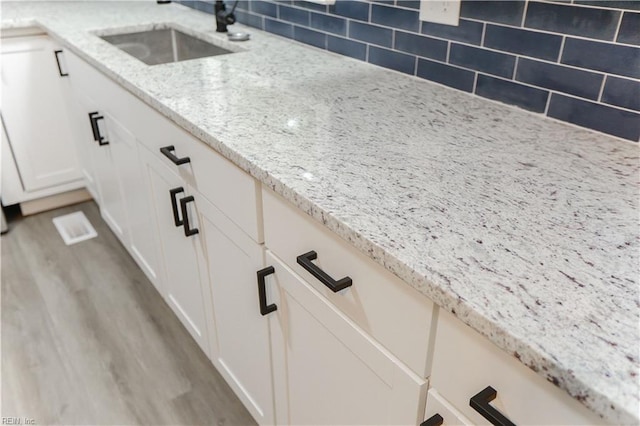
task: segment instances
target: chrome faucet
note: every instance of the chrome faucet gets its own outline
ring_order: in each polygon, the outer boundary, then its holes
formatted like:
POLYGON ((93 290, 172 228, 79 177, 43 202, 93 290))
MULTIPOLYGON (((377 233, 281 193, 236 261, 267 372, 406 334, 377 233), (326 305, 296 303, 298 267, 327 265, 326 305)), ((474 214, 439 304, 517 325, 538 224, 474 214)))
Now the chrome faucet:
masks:
POLYGON ((216 32, 228 32, 227 25, 233 25, 236 21, 234 13, 239 0, 236 0, 230 12, 227 13, 226 8, 224 1, 220 0, 216 0, 214 9, 216 18, 216 32))

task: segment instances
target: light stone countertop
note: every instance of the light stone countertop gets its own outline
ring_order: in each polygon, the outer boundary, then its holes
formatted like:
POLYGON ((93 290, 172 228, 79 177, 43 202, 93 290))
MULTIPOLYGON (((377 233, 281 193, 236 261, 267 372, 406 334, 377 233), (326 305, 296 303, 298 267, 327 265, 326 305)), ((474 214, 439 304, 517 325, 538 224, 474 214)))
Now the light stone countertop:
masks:
POLYGON ((640 390, 639 167, 637 144, 582 129, 358 61, 319 50, 252 29, 252 41, 239 45, 248 52, 149 67, 93 35, 97 31, 144 28, 163 22, 218 38, 213 17, 173 4, 113 1, 106 3, 1 3, 1 29, 41 25, 54 39, 200 139, 442 307, 612 423, 639 423, 640 390))

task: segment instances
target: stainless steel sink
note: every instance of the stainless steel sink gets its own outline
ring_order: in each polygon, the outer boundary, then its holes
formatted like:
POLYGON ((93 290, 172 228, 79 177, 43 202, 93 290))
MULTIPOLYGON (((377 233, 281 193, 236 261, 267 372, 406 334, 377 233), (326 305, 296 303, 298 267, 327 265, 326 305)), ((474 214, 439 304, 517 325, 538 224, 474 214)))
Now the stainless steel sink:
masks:
POLYGON ((172 28, 168 28, 139 32, 100 36, 104 40, 149 65, 154 65, 233 53, 233 51, 223 48, 189 35, 172 28))

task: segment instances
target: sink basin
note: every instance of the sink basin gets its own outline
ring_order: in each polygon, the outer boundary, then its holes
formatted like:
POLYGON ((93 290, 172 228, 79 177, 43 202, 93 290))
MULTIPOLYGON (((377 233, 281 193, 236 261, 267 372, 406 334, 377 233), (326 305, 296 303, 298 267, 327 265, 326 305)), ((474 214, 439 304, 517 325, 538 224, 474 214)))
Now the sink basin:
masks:
POLYGON ((149 65, 154 65, 233 53, 233 52, 197 38, 172 28, 166 28, 132 33, 100 36, 102 39, 149 65))

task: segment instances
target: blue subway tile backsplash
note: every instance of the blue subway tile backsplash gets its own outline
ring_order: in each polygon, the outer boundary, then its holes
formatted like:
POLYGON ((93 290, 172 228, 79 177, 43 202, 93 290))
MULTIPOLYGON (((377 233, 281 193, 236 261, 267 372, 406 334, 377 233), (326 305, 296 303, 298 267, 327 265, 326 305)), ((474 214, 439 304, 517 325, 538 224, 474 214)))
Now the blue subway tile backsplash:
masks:
POLYGON ((284 5, 278 5, 279 19, 282 20, 293 23, 306 26, 308 27, 310 22, 310 15, 308 11, 297 8, 284 5))
POLYGON ((417 76, 454 88, 468 92, 472 92, 474 87, 475 73, 471 71, 464 69, 433 61, 422 59, 418 60, 417 76))
POLYGON ((401 72, 407 74, 414 74, 415 70, 416 57, 391 50, 370 46, 369 53, 368 62, 401 72))
POLYGON ((296 40, 306 44, 325 49, 327 48, 327 36, 325 33, 298 26, 294 26, 293 38, 296 40))
POLYGON ((418 11, 385 6, 383 5, 373 4, 371 7, 371 21, 377 24, 409 31, 418 32, 420 27, 419 15, 418 11))
POLYGON ((603 105, 565 96, 558 94, 553 94, 550 103, 548 115, 555 118, 582 126, 587 127, 628 139, 636 141, 640 138, 640 114, 608 107, 603 105))
POLYGON ((562 43, 562 36, 516 28, 487 24, 484 42, 484 46, 501 51, 513 53, 521 55, 553 61, 557 60, 559 55, 562 43))
MULTIPOLYGON (((236 14, 239 22, 317 47, 504 103, 637 142, 640 134, 640 0, 532 0, 524 1, 462 0, 459 24, 454 26, 419 21, 419 0, 338 0, 330 6, 302 0, 240 0, 236 14)), ((199 1, 181 1, 186 6, 212 14, 214 0, 199 1)))
POLYGON ((574 0, 575 5, 583 5, 596 7, 611 8, 626 10, 640 10, 640 1, 636 0, 574 0))
POLYGON ((250 0, 250 8, 252 12, 266 16, 273 17, 277 17, 277 4, 266 1, 258 0, 250 0))
POLYGON ((366 55, 367 45, 363 43, 358 42, 344 38, 337 37, 329 35, 327 47, 329 51, 338 53, 358 59, 363 61, 366 60, 366 55))
POLYGON ((567 38, 565 44, 561 62, 567 64, 583 68, 636 78, 640 78, 640 48, 604 43, 590 41, 586 40, 567 38))
POLYGON ((520 58, 519 61, 515 80, 532 85, 593 100, 597 100, 603 82, 604 76, 601 74, 544 62, 537 61, 524 58, 520 58))
POLYGON ((511 78, 515 67, 515 56, 484 49, 453 43, 450 48, 449 62, 456 65, 494 75, 506 78, 511 78))
POLYGON ((479 22, 460 19, 458 26, 453 26, 427 22, 422 22, 421 32, 424 34, 446 39, 477 45, 481 45, 484 24, 479 22))
POLYGON ((393 35, 393 30, 388 28, 354 21, 349 22, 349 37, 353 39, 362 41, 386 47, 392 47, 393 35))
POLYGON ((479 0, 462 1, 460 13, 461 17, 472 18, 478 20, 499 23, 509 25, 520 26, 524 12, 525 5, 525 1, 503 1, 487 0, 485 1, 479 0))
POLYGON ((518 106, 527 110, 540 113, 545 110, 549 92, 503 79, 499 79, 484 75, 479 75, 476 87, 476 93, 480 96, 518 106))
POLYGON ((617 42, 638 45, 640 45, 640 13, 625 12, 622 19, 620 26, 619 33, 617 38, 617 42))
POLYGON ((613 40, 616 32, 621 12, 611 9, 603 9, 583 7, 579 8, 572 5, 529 1, 525 22, 525 27, 541 30, 572 35, 604 40, 613 40))
POLYGON ((324 31, 335 34, 342 35, 346 35, 347 27, 347 20, 342 18, 327 15, 318 13, 311 13, 310 24, 312 28, 324 31))
POLYGON ((394 48, 400 51, 424 57, 445 61, 447 54, 447 42, 442 40, 427 37, 399 31, 396 30, 394 48))
POLYGON ((347 1, 337 2, 329 7, 329 11, 330 13, 357 20, 364 21, 369 21, 369 4, 368 2, 352 0, 353 1, 347 1))
POLYGON ((293 38, 293 25, 264 17, 264 30, 269 32, 289 38, 293 38))
POLYGON ((608 76, 604 87, 602 98, 602 102, 622 107, 640 111, 640 82, 632 80, 610 76, 608 76))
MULTIPOLYGON (((327 6, 325 5, 315 3, 301 0, 294 0, 293 5, 303 8, 314 10, 320 12, 326 12, 327 10, 327 6)), ((252 1, 254 0, 250 0, 248 1, 252 1)))

